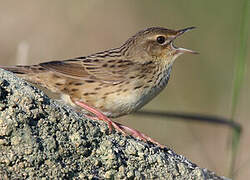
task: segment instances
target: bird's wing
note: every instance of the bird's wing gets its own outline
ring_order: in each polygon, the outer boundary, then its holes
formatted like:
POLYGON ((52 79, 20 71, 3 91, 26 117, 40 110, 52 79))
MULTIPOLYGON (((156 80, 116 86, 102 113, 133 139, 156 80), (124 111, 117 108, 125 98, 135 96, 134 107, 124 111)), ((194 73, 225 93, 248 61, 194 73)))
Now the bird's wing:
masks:
POLYGON ((132 62, 132 61, 128 60, 110 59, 112 60, 86 59, 82 60, 76 59, 71 59, 73 60, 57 61, 53 61, 39 64, 40 66, 53 72, 60 73, 61 75, 69 77, 74 79, 89 80, 100 81, 108 83, 118 83, 123 81, 127 79, 129 74, 135 70, 135 68, 139 68, 139 65, 132 62))

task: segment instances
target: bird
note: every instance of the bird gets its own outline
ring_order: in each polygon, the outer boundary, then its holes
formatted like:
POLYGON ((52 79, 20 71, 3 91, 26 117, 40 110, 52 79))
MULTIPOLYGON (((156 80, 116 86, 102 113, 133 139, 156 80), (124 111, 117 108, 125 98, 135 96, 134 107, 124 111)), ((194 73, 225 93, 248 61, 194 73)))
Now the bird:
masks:
POLYGON ((114 48, 84 56, 63 60, 55 60, 33 65, 0 66, 0 68, 10 71, 27 81, 31 83, 45 88, 58 95, 61 101, 83 111, 88 112, 87 116, 92 119, 104 120, 108 125, 110 132, 114 128, 125 135, 131 135, 142 140, 151 142, 157 145, 163 146, 160 143, 135 129, 123 125, 110 119, 133 113, 140 109, 157 95, 167 86, 170 76, 173 64, 177 57, 185 53, 198 54, 196 51, 178 47, 173 44, 174 40, 186 32, 196 27, 188 27, 183 29, 177 30, 168 29, 163 27, 151 27, 140 31, 131 37, 118 48, 114 48))

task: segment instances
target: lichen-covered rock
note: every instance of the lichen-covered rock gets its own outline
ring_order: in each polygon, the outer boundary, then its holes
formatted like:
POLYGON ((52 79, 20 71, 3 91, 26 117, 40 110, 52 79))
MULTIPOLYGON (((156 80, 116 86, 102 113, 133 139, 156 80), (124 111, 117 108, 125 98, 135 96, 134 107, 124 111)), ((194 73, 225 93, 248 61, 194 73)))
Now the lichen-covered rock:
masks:
POLYGON ((58 103, 50 99, 41 91, 10 73, 0 69, 0 179, 21 179, 48 178, 55 179, 59 178, 80 179, 196 179, 226 179, 204 169, 200 168, 183 157, 166 148, 162 149, 130 137, 126 137, 114 131, 110 134, 106 124, 100 121, 93 121, 88 119, 82 114, 75 111, 70 107, 58 103))

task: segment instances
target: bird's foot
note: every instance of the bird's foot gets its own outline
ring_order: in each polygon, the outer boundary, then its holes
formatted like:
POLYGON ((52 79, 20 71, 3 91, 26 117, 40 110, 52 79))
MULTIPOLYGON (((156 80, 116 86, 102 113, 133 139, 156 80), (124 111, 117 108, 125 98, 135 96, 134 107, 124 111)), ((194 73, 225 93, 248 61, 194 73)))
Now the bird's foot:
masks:
POLYGON ((85 103, 81 101, 74 101, 75 103, 76 104, 86 110, 94 114, 97 117, 89 116, 88 117, 94 120, 102 120, 107 123, 110 131, 111 132, 113 128, 114 128, 126 136, 127 135, 129 134, 136 138, 138 138, 146 142, 148 141, 161 147, 165 147, 165 146, 160 144, 160 143, 146 135, 133 128, 128 127, 119 123, 115 122, 108 118, 108 117, 98 110, 92 107, 91 107, 85 103))

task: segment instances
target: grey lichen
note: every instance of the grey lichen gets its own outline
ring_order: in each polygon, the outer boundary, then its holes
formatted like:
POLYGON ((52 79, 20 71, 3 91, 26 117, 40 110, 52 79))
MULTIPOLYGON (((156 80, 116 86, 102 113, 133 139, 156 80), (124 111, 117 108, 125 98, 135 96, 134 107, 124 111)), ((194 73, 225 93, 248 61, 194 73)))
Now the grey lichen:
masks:
POLYGON ((59 178, 80 179, 227 179, 217 176, 211 172, 201 168, 192 163, 182 156, 176 154, 171 150, 167 148, 163 149, 135 139, 131 137, 126 137, 114 131, 110 134, 106 124, 100 121, 93 121, 87 118, 82 114, 75 111, 70 107, 61 104, 49 98, 41 91, 24 81, 10 73, 0 69, 0 177, 3 179, 16 179, 51 178, 55 179, 59 178))

